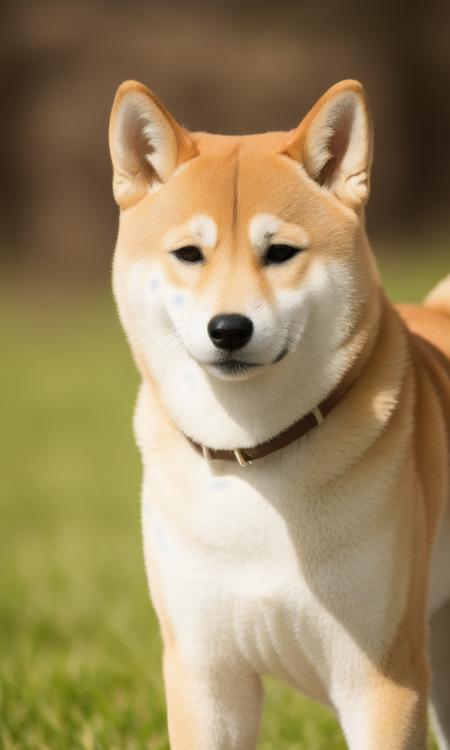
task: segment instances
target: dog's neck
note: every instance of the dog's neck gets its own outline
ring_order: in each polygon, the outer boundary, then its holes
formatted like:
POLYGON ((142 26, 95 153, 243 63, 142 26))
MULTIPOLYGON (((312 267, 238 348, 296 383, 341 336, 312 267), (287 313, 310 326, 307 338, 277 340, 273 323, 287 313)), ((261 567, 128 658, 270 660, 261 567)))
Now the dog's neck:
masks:
POLYGON ((305 361, 301 349, 292 353, 281 362, 246 380, 226 381, 215 378, 196 365, 192 367, 190 373, 191 381, 188 396, 184 392, 175 366, 173 379, 166 382, 158 388, 161 401, 179 430, 200 444, 216 449, 231 449, 251 447, 271 439, 316 407, 336 388, 341 380, 357 378, 367 362, 378 335, 383 305, 383 298, 378 288, 374 288, 369 310, 363 310, 353 331, 327 360, 312 357, 305 361))

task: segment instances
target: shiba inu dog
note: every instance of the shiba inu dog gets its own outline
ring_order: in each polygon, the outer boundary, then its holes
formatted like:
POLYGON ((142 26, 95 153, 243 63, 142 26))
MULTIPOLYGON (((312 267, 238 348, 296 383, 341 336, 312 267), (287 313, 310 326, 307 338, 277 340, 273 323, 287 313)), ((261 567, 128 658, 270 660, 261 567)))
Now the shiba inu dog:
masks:
POLYGON ((144 467, 142 513, 147 574, 164 641, 164 671, 171 747, 175 750, 249 750, 256 746, 263 695, 261 677, 271 674, 336 711, 350 750, 424 750, 427 740, 427 704, 432 703, 441 750, 450 746, 450 277, 442 281, 421 306, 394 308, 384 295, 365 232, 364 207, 368 197, 372 152, 372 126, 364 89, 357 81, 344 81, 329 89, 295 130, 237 137, 186 132, 148 89, 136 82, 125 82, 118 90, 111 115, 110 142, 114 173, 114 194, 121 211, 113 277, 116 302, 142 381, 134 425, 144 467))

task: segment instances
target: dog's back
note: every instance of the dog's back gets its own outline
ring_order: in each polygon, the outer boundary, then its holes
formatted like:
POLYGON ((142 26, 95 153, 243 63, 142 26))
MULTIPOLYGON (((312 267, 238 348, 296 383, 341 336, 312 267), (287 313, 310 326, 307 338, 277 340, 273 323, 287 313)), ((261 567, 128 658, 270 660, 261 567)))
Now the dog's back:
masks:
POLYGON ((423 305, 399 305, 398 310, 410 330, 427 340, 443 353, 450 363, 450 274, 440 282, 427 296, 423 305))
MULTIPOLYGON (((442 426, 445 434, 438 436, 432 433, 439 429, 435 414, 425 414, 418 428, 424 431, 423 442, 435 447, 444 444, 449 445, 450 425, 450 274, 440 282, 427 296, 422 306, 404 305, 398 308, 400 313, 408 328, 413 334, 412 343, 420 362, 424 365, 438 400, 445 425, 442 426)), ((434 612, 430 625, 430 656, 433 676, 432 685, 432 698, 435 720, 435 729, 440 748, 448 748, 447 739, 450 735, 450 698, 447 685, 450 666, 450 602, 447 597, 450 586, 450 479, 448 475, 447 509, 442 515, 442 519, 434 547, 429 595, 429 609, 434 612)), ((450 454, 447 464, 450 468, 450 454)))

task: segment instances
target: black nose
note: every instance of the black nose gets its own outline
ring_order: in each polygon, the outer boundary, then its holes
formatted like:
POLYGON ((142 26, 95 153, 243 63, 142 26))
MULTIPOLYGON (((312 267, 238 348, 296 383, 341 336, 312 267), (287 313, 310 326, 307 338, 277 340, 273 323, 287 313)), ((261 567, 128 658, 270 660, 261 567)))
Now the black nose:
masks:
POLYGON ((210 321, 208 325, 208 333, 215 346, 221 349, 232 351, 242 347, 250 340, 253 330, 253 322, 248 318, 239 314, 223 314, 214 316, 210 321))

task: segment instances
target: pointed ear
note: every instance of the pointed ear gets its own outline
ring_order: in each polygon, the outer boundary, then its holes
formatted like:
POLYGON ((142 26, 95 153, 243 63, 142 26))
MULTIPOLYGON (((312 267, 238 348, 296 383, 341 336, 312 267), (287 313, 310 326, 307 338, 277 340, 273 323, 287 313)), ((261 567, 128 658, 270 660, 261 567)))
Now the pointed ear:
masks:
POLYGON ((352 208, 357 208, 367 201, 369 194, 369 186, 373 147, 373 133, 370 113, 364 88, 358 81, 347 80, 339 83, 329 89, 318 101, 290 137, 282 152, 301 163, 311 178, 331 191, 341 201, 352 208))
POLYGON ((118 88, 111 113, 109 132, 110 151, 113 165, 113 191, 116 202, 124 209, 136 203, 147 194, 154 185, 165 182, 180 164, 196 155, 196 149, 187 132, 180 126, 152 93, 143 85, 134 81, 126 81, 118 88))

